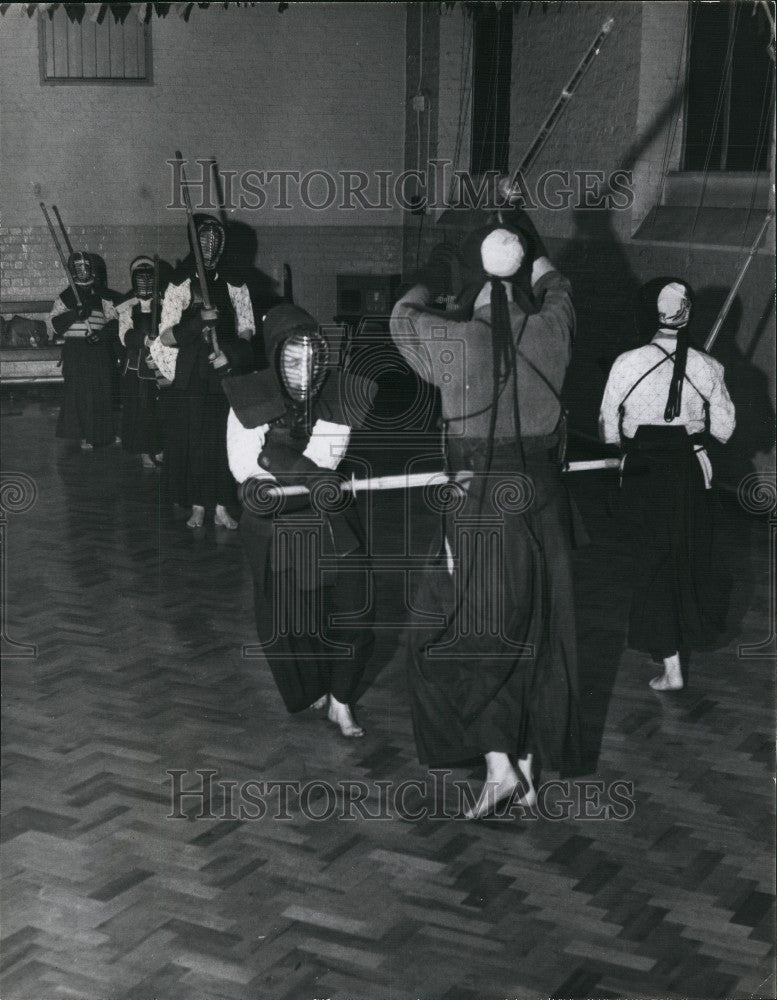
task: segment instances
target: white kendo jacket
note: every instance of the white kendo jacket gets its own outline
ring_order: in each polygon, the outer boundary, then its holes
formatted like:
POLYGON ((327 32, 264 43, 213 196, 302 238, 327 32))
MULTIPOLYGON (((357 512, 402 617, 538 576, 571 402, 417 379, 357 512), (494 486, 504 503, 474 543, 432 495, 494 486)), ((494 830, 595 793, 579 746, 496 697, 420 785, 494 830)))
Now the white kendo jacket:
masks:
MULTIPOLYGON (((607 444, 620 444, 623 437, 632 439, 640 425, 684 426, 689 436, 707 431, 721 443, 726 443, 736 427, 735 408, 725 385, 723 365, 707 354, 689 347, 687 360, 680 415, 671 421, 665 421, 664 412, 672 378, 676 337, 674 331, 661 329, 649 344, 620 355, 612 367, 605 390, 600 410, 599 426, 601 439, 607 444)), ((700 443, 695 449, 708 489, 712 481, 712 469, 705 447, 700 443)))

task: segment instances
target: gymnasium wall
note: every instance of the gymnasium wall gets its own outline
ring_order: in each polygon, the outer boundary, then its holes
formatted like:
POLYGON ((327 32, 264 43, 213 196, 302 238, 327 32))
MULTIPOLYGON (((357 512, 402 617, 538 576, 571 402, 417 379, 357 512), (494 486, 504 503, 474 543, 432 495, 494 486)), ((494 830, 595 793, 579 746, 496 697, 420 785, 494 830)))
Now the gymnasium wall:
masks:
MULTIPOLYGON (((57 203, 64 218, 87 248, 104 256, 112 285, 125 288, 130 260, 140 252, 158 252, 173 261, 187 251, 184 211, 165 207, 171 202, 172 168, 166 163, 179 147, 188 160, 213 157, 222 171, 326 171, 334 176, 349 170, 401 172, 404 163, 405 11, 402 4, 293 4, 281 15, 274 4, 193 11, 187 23, 173 13, 152 20, 153 82, 150 86, 94 85, 44 85, 40 82, 38 19, 11 11, 0 19, 0 149, 2 157, 2 295, 4 299, 47 298, 56 294, 64 283, 37 202, 57 203)), ((271 280, 279 278, 283 261, 291 263, 298 300, 328 321, 335 311, 335 273, 346 270, 382 273, 399 270, 402 213, 395 209, 364 210, 355 199, 341 199, 319 211, 305 206, 292 179, 288 209, 270 208, 280 180, 267 183, 268 204, 258 211, 240 207, 237 187, 230 219, 245 223, 255 231, 256 265, 271 280)), ((309 203, 327 206, 330 194, 321 177, 312 177, 307 192, 309 203)), ((198 178, 202 168, 191 163, 188 176, 198 178)))

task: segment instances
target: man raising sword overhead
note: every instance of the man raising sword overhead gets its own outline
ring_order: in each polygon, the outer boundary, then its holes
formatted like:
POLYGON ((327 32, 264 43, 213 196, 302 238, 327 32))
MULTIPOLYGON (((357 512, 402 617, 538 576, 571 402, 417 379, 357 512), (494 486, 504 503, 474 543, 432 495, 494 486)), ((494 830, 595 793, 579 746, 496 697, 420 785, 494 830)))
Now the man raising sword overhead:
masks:
POLYGON ((497 225, 469 234, 461 249, 466 281, 456 314, 430 308, 431 291, 416 285, 394 308, 391 333, 410 366, 440 388, 449 473, 471 470, 475 474, 456 514, 443 522, 414 604, 422 615, 441 615, 445 625, 412 629, 409 677, 415 738, 421 762, 433 767, 459 764, 484 755, 487 767, 486 784, 467 814, 471 819, 491 812, 499 802, 519 796, 522 806, 535 803, 535 757, 546 766, 565 771, 577 766, 579 743, 576 637, 570 559, 571 514, 562 479, 561 388, 570 358, 575 318, 569 283, 544 256, 532 261, 522 232, 497 225), (527 271, 533 296, 524 295, 522 271, 527 271))

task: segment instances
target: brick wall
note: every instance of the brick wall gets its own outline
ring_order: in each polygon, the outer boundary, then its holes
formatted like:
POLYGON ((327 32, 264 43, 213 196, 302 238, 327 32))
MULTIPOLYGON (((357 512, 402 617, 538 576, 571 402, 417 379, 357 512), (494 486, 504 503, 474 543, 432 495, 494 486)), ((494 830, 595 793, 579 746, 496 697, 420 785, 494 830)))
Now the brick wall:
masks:
MULTIPOLYGON (((37 202, 56 203, 73 233, 106 259, 110 282, 121 288, 127 285, 129 261, 140 252, 155 252, 173 260, 186 250, 184 212, 168 210, 172 172, 166 162, 179 147, 187 158, 214 157, 222 170, 327 170, 401 171, 404 164, 405 64, 405 10, 403 4, 355 4, 293 5, 281 15, 274 4, 193 12, 188 24, 173 14, 153 21, 154 84, 138 87, 96 85, 42 86, 39 80, 37 19, 7 14, 0 24, 0 85, 3 93, 2 142, 2 298, 29 298, 52 295, 64 284, 37 202)), ((292 210, 237 210, 229 215, 256 230, 256 267, 275 277, 284 259, 292 265, 298 300, 326 320, 335 312, 335 272, 348 270, 383 273, 397 269, 402 237, 402 212, 330 209, 313 212, 292 195, 292 210)))
MULTIPOLYGON (((355 226, 297 226, 260 227, 252 231, 255 239, 254 272, 257 287, 280 290, 284 261, 291 265, 296 300, 325 323, 336 314, 336 274, 343 272, 386 274, 401 272, 401 229, 393 226, 355 226)), ((66 280, 45 226, 0 228, 0 253, 2 260, 1 287, 3 300, 47 299, 55 297, 65 286, 66 280)), ((113 227, 78 226, 70 228, 73 246, 85 246, 105 260, 110 287, 124 292, 129 283, 129 264, 140 253, 157 254, 173 265, 189 251, 186 236, 180 227, 129 226, 113 227)))
MULTIPOLYGON (((555 262, 572 280, 578 317, 576 348, 566 388, 574 428, 595 435, 598 408, 609 367, 617 354, 634 346, 633 295, 640 283, 660 273, 684 275, 697 290, 696 342, 702 342, 742 264, 743 252, 703 245, 682 246, 633 239, 640 222, 660 196, 665 170, 679 168, 682 110, 683 48, 685 44, 685 3, 586 2, 581 4, 525 5, 514 13, 510 140, 512 169, 516 168, 605 19, 615 16, 615 25, 528 176, 529 183, 547 170, 598 170, 631 169, 634 173, 634 205, 627 210, 603 211, 535 209, 533 216, 555 262)), ((752 468, 774 468, 774 235, 767 250, 758 255, 748 274, 714 351, 726 365, 728 382, 739 411, 739 425, 731 445, 718 458, 718 467, 731 483, 752 468)), ((459 107, 461 49, 450 42, 456 22, 443 20, 443 41, 435 48, 440 109, 459 107)), ((425 258, 438 238, 431 218, 426 217, 420 230, 418 220, 407 221, 404 258, 408 271, 425 258)), ((441 112, 439 153, 452 146, 449 119, 441 112)), ((464 115, 464 133, 468 135, 468 117, 464 115)))
MULTIPOLYGON (((55 201, 88 246, 106 258, 111 283, 122 288, 130 259, 140 252, 155 252, 174 262, 187 249, 181 214, 166 211, 170 173, 165 161, 179 145, 189 157, 214 155, 222 169, 395 170, 417 166, 417 122, 409 103, 419 79, 431 104, 428 154, 444 157, 459 149, 459 166, 468 166, 470 126, 461 74, 466 71, 470 24, 460 9, 442 16, 432 4, 295 5, 279 16, 274 6, 193 13, 188 25, 174 17, 154 22, 155 80, 153 87, 41 87, 38 78, 36 22, 6 16, 0 32, 0 85, 3 89, 2 281, 3 298, 47 297, 59 291, 63 279, 39 217, 38 200, 55 201)), ((614 14, 616 25, 539 158, 533 176, 547 169, 635 170, 635 203, 629 211, 537 210, 536 221, 557 261, 573 280, 579 319, 578 340, 568 388, 577 427, 593 432, 601 385, 614 355, 632 345, 632 294, 639 281, 666 271, 684 274, 701 292, 699 323, 711 322, 741 263, 741 253, 710 247, 681 247, 632 239, 640 220, 659 195, 664 167, 677 165, 678 107, 673 102, 682 63, 684 4, 608 2, 525 7, 514 14, 511 162, 517 164, 604 20, 614 14)), ((357 210, 311 213, 298 204, 289 212, 234 213, 255 232, 255 266, 271 280, 279 278, 284 260, 292 265, 297 300, 325 320, 335 314, 335 274, 340 271, 411 272, 435 242, 434 218, 357 210)), ((740 409, 740 430, 726 460, 732 468, 773 467, 774 361, 772 256, 762 253, 750 271, 715 352, 729 364, 732 392, 740 409)), ((421 117, 422 159, 427 151, 427 115, 421 117)))

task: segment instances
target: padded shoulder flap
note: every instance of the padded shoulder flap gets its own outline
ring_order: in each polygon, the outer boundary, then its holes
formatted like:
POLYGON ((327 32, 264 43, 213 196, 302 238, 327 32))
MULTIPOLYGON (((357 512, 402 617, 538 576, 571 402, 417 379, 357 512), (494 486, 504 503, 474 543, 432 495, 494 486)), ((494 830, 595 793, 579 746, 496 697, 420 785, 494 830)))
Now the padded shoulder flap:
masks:
POLYGON ((247 375, 228 377, 221 382, 232 408, 242 425, 249 430, 276 420, 286 412, 286 405, 273 371, 268 369, 261 372, 255 372, 247 375))

